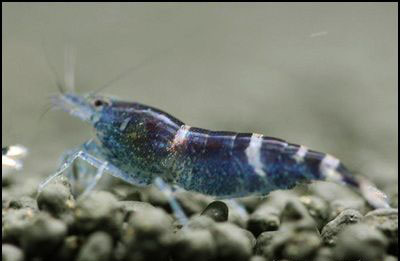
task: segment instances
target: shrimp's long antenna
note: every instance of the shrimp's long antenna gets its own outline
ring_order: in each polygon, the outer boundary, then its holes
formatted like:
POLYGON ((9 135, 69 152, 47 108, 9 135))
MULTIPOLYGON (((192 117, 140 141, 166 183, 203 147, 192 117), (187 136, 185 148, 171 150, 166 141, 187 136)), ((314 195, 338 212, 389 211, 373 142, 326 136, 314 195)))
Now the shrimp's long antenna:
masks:
MULTIPOLYGON (((123 78, 137 69, 141 67, 149 64, 160 57, 174 49, 178 47, 175 42, 173 45, 158 52, 146 59, 139 63, 132 66, 126 70, 110 80, 101 86, 90 93, 89 96, 93 96, 123 78)), ((187 38, 195 33, 197 31, 193 31, 193 32, 186 34, 186 38, 187 38)))
POLYGON ((64 81, 67 91, 72 92, 75 90, 75 69, 76 53, 74 48, 73 48, 69 45, 67 45, 65 49, 64 56, 64 81))
POLYGON ((46 51, 44 40, 43 36, 42 38, 41 45, 45 60, 45 61, 47 65, 51 71, 55 79, 56 85, 60 93, 65 93, 65 90, 63 89, 63 85, 57 72, 54 66, 50 61, 48 55, 48 54, 46 51))
POLYGON ((101 86, 97 89, 93 91, 88 95, 93 96, 106 88, 110 86, 134 71, 139 68, 146 65, 150 64, 150 63, 169 51, 174 48, 172 47, 165 49, 161 50, 163 51, 158 52, 147 59, 146 59, 138 64, 136 64, 130 67, 126 70, 110 80, 101 86))

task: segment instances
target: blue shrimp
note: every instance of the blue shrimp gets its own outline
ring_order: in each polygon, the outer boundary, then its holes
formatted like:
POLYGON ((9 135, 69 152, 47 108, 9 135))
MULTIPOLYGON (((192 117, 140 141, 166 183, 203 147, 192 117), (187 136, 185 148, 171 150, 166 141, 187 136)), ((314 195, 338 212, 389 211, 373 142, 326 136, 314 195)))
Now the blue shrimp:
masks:
MULTIPOLYGON (((96 138, 85 143, 77 149, 70 151, 58 171, 41 184, 41 189, 53 178, 59 175, 69 167, 75 159, 79 158, 98 168, 95 178, 96 182, 105 171, 116 177, 134 185, 143 186, 154 184, 170 193, 169 185, 175 185, 184 189, 224 199, 228 199, 253 195, 266 195, 273 190, 293 188, 296 184, 316 180, 325 180, 347 185, 361 193, 369 204, 376 208, 389 207, 386 195, 375 187, 364 178, 352 175, 346 167, 334 156, 309 149, 305 146, 289 143, 283 140, 258 134, 215 131, 191 127, 167 113, 153 107, 134 102, 127 102, 112 98, 95 95, 82 96, 72 93, 65 93, 53 97, 53 103, 67 112, 92 125, 95 130, 96 138)), ((185 222, 184 214, 175 200, 170 201, 173 211, 185 222)), ((92 182, 89 191, 97 183, 92 182)))

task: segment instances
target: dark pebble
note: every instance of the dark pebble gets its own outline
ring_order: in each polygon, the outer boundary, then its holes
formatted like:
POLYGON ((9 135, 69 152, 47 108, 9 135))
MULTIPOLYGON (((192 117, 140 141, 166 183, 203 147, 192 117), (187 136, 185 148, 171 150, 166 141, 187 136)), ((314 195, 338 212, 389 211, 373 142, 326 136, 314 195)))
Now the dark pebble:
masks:
POLYGON ((21 246, 24 250, 27 255, 32 256, 44 256, 53 254, 53 253, 62 242, 67 233, 67 226, 61 221, 56 219, 45 213, 40 213, 33 218, 33 220, 24 228, 24 236, 20 238, 21 242, 21 246))
POLYGON ((2 226, 3 232, 2 234, 3 238, 3 242, 7 242, 18 243, 25 235, 25 231, 27 227, 35 217, 35 211, 29 208, 24 208, 20 209, 9 209, 3 212, 2 226))
POLYGON ((351 225, 345 228, 338 236, 336 247, 334 249, 334 255, 336 259, 341 260, 355 261, 357 260, 370 261, 374 261, 383 260, 386 248, 388 243, 386 237, 377 229, 368 225, 359 223, 359 224, 351 225))
POLYGON ((321 236, 325 244, 332 246, 336 244, 337 236, 346 226, 357 223, 362 219, 362 217, 361 213, 356 210, 351 209, 347 209, 342 212, 333 220, 324 226, 321 232, 321 236))
POLYGON ((269 247, 270 251, 267 256, 271 257, 271 255, 273 260, 280 260, 284 259, 291 260, 312 260, 316 254, 321 244, 321 240, 317 233, 313 231, 295 231, 294 226, 292 229, 279 231, 272 239, 269 247))
POLYGON ((388 253, 394 255, 398 256, 398 209, 377 209, 366 214, 362 220, 363 223, 367 224, 376 228, 379 230, 388 238, 389 242, 388 253))
POLYGON ((269 258, 272 252, 270 248, 271 243, 274 236, 278 233, 280 233, 277 231, 267 231, 262 233, 257 237, 255 247, 254 245, 254 250, 255 254, 269 258))
POLYGON ((59 217, 66 212, 71 210, 75 205, 75 203, 70 187, 64 183, 58 180, 56 183, 51 183, 46 186, 40 193, 37 198, 38 205, 40 210, 45 211, 51 214, 56 217, 59 217))
POLYGON ((346 209, 351 209, 356 210, 362 214, 366 213, 368 209, 366 202, 362 199, 353 199, 355 200, 347 199, 342 199, 338 200, 333 200, 330 204, 330 210, 331 208, 330 215, 330 219, 334 219, 335 218, 346 209))
POLYGON ((75 260, 75 258, 82 243, 83 239, 75 235, 71 235, 64 238, 62 245, 58 251, 57 258, 57 260, 67 261, 71 260, 75 260))
POLYGON ((124 216, 120 205, 115 196, 108 192, 104 191, 94 191, 86 196, 78 198, 76 208, 74 214, 75 218, 73 226, 75 229, 81 233, 88 233, 99 230, 108 232, 115 237, 119 236, 124 216))
POLYGON ((217 256, 218 260, 243 261, 250 259, 252 252, 252 242, 243 231, 243 229, 239 228, 233 224, 224 222, 225 223, 218 223, 211 229, 215 242, 217 250, 217 256))
POLYGON ((315 196, 304 196, 300 197, 301 204, 302 202, 306 207, 310 215, 315 221, 317 225, 318 230, 321 230, 323 227, 328 221, 330 212, 329 205, 326 201, 319 197, 315 196))
POLYGON ((128 226, 124 230, 124 240, 129 250, 126 254, 128 260, 142 261, 147 260, 167 260, 172 243, 173 230, 172 219, 164 210, 157 208, 149 208, 134 213, 130 218, 128 222, 128 226))
POLYGON ((10 199, 8 207, 11 208, 17 209, 24 208, 30 208, 36 211, 37 209, 38 211, 38 206, 36 200, 30 197, 26 196, 23 196, 17 199, 18 198, 10 199))
POLYGON ((281 228, 283 225, 285 229, 293 227, 296 227, 297 230, 316 230, 316 224, 306 208, 298 199, 292 199, 287 201, 287 203, 281 214, 280 221, 281 219, 281 228))
POLYGON ((105 261, 110 260, 111 254, 112 254, 113 242, 112 238, 107 234, 103 232, 96 232, 91 234, 85 243, 80 250, 76 260, 79 261, 105 261))
POLYGON ((247 223, 247 229, 253 233, 257 238, 262 232, 269 231, 273 231, 278 229, 280 224, 280 215, 281 211, 275 207, 269 205, 269 203, 265 203, 258 207, 250 216, 247 223))
POLYGON ((333 260, 333 255, 332 248, 327 247, 323 247, 319 249, 316 255, 313 260, 314 261, 322 261, 333 260))
POLYGON ((214 260, 216 256, 216 246, 213 238, 209 230, 199 230, 184 229, 179 232, 176 236, 172 253, 173 259, 176 261, 183 261, 187 260, 196 261, 203 261, 214 260))
POLYGON ((223 222, 228 220, 228 208, 226 204, 224 202, 220 201, 215 201, 211 203, 202 211, 201 215, 210 217, 211 218, 215 221, 218 222, 223 222))

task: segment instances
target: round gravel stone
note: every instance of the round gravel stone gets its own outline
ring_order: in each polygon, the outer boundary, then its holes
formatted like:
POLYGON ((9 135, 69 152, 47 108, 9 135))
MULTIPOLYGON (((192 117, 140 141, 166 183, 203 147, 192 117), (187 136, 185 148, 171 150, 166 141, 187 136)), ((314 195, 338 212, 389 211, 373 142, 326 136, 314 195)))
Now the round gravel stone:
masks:
POLYGON ((128 246, 127 257, 128 260, 143 261, 148 260, 167 260, 172 243, 173 230, 172 219, 163 209, 157 208, 153 209, 149 208, 133 214, 130 218, 127 226, 124 230, 124 240, 128 246))
POLYGON ((211 230, 212 233, 215 240, 217 251, 218 260, 225 260, 236 261, 234 260, 242 261, 247 260, 251 257, 252 251, 252 244, 250 239, 246 235, 243 230, 234 225, 230 223, 217 223, 211 230))
POLYGON ((53 218, 49 215, 45 213, 39 213, 26 227, 24 231, 24 235, 21 239, 21 245, 24 250, 28 255, 32 255, 34 256, 38 255, 43 256, 50 255, 62 242, 67 233, 67 226, 61 221, 53 218))
POLYGON ((98 230, 104 231, 108 232, 114 236, 118 236, 122 225, 123 218, 124 216, 120 205, 115 196, 108 192, 104 191, 95 191, 84 197, 80 197, 77 201, 77 205, 74 213, 75 219, 74 224, 74 228, 82 232, 87 233, 98 230))
POLYGON ((274 236, 278 233, 280 233, 277 231, 267 231, 262 233, 257 237, 255 246, 254 247, 254 251, 256 255, 265 256, 263 257, 269 258, 272 252, 270 248, 271 243, 274 236))
POLYGON ((282 212, 280 217, 282 226, 284 226, 286 230, 289 226, 293 226, 297 228, 297 229, 314 230, 316 229, 316 224, 315 222, 304 205, 298 200, 297 200, 291 199, 293 200, 288 200, 286 205, 282 212))
POLYGON ((33 219, 36 213, 32 209, 28 208, 23 208, 21 209, 10 209, 3 211, 2 230, 3 242, 7 242, 18 243, 25 235, 25 230, 30 223, 33 219))
POLYGON ((255 255, 257 256, 252 256, 250 260, 251 261, 268 261, 262 256, 255 255))
POLYGON ((377 209, 366 214, 362 220, 363 223, 367 224, 376 228, 382 232, 389 240, 389 247, 388 252, 393 255, 398 255, 398 209, 377 209))
POLYGON ((270 248, 271 250, 273 260, 312 260, 316 254, 321 244, 321 240, 317 233, 313 231, 295 231, 295 227, 291 230, 283 230, 278 232, 272 239, 270 248))
POLYGON ((386 248, 388 243, 386 238, 380 231, 373 227, 369 226, 365 224, 356 224, 346 227, 338 236, 337 243, 334 249, 334 257, 339 260, 357 261, 355 260, 372 261, 383 260, 386 248))
POLYGON ((327 202, 319 197, 315 196, 302 196, 300 199, 301 203, 303 203, 306 207, 307 208, 310 215, 315 221, 317 225, 318 230, 321 230, 323 227, 327 222, 328 221, 330 212, 329 205, 327 202))
POLYGON ((184 229, 177 234, 176 242, 174 243, 173 252, 173 256, 174 260, 179 261, 191 260, 192 261, 206 261, 215 259, 216 255, 216 248, 215 243, 210 231, 206 230, 198 230, 184 229))
POLYGON ((186 214, 189 216, 199 213, 203 210, 212 202, 211 198, 201 194, 197 193, 192 193, 188 191, 178 191, 174 194, 177 200, 186 214))
POLYGON ((37 199, 38 205, 40 210, 48 212, 56 217, 60 217, 64 213, 69 210, 70 210, 75 206, 75 202, 71 193, 70 187, 64 183, 60 181, 49 184, 42 190, 37 199))
POLYGON ((278 229, 280 224, 280 211, 278 208, 271 206, 267 203, 265 203, 258 208, 251 214, 247 223, 247 229, 251 231, 257 238, 262 232, 269 231, 273 231, 278 229))
POLYGON ((62 245, 58 251, 57 258, 58 260, 63 261, 75 260, 75 258, 78 253, 78 251, 82 244, 83 238, 81 238, 75 235, 71 235, 64 238, 62 245))
POLYGON ((333 260, 333 255, 332 248, 324 247, 323 247, 319 249, 313 261, 322 261, 333 260))
POLYGON ((2 261, 23 261, 24 259, 24 254, 21 249, 13 245, 9 244, 2 244, 2 261))
POLYGON ((321 232, 321 236, 325 244, 332 246, 336 244, 337 236, 346 226, 357 223, 362 219, 362 217, 361 213, 356 210, 351 209, 347 209, 342 212, 333 220, 324 226, 321 232))
POLYGON ((195 229, 209 229, 213 227, 216 223, 213 219, 208 216, 192 216, 186 226, 186 228, 195 229))
POLYGON ((23 196, 17 199, 11 199, 9 202, 9 208, 19 209, 22 208, 30 208, 36 211, 37 209, 38 211, 38 206, 36 200, 30 197, 26 196, 23 196))
POLYGON ((91 234, 81 249, 76 260, 79 261, 105 261, 110 260, 112 249, 113 242, 111 237, 107 234, 103 232, 96 232, 91 234))

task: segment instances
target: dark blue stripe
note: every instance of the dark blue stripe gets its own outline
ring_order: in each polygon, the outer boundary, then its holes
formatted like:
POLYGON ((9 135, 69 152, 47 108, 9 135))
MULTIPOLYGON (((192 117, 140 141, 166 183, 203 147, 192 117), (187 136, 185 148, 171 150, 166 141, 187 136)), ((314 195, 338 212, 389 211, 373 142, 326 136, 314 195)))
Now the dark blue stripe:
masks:
POLYGON ((237 134, 225 132, 213 132, 214 135, 209 136, 206 143, 206 152, 198 154, 190 152, 195 133, 191 133, 188 142, 188 147, 186 157, 181 158, 187 162, 183 171, 190 169, 185 175, 181 175, 180 183, 185 185, 186 189, 197 191, 211 195, 220 196, 244 196, 250 193, 259 192, 270 190, 266 184, 266 180, 255 173, 253 167, 248 163, 245 151, 250 142, 251 134, 237 134), (186 177, 190 175, 194 175, 190 181, 186 177))

